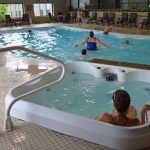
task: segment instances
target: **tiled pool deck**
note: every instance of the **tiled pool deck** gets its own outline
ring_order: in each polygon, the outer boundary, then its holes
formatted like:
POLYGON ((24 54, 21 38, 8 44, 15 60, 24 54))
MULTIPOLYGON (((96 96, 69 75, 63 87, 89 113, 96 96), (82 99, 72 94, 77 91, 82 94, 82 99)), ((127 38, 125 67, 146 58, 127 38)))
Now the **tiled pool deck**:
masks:
MULTIPOLYGON (((40 73, 48 69, 55 67, 57 64, 52 61, 48 61, 36 59, 30 59, 18 57, 11 54, 7 52, 8 53, 0 53, 0 131, 0 150, 104 150, 110 150, 110 148, 107 148, 103 146, 85 141, 78 138, 73 137, 62 134, 45 128, 37 125, 13 118, 13 121, 15 128, 13 131, 7 132, 3 131, 3 127, 5 111, 4 110, 5 104, 4 100, 7 93, 9 89, 16 85, 20 83, 28 80, 34 77, 40 73)), ((6 28, 1 28, 0 30, 6 30, 6 28)), ((15 29, 14 27, 11 29, 15 29)), ((21 28, 23 27, 19 27, 17 28, 21 28)))

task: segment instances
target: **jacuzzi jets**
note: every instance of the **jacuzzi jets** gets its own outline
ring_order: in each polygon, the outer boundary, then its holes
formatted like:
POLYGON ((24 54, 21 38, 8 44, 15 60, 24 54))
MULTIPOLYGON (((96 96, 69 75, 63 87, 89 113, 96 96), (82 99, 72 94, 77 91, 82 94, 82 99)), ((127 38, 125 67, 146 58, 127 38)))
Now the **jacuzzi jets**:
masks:
POLYGON ((105 75, 106 81, 110 82, 118 80, 117 79, 117 74, 113 73, 106 73, 105 75))

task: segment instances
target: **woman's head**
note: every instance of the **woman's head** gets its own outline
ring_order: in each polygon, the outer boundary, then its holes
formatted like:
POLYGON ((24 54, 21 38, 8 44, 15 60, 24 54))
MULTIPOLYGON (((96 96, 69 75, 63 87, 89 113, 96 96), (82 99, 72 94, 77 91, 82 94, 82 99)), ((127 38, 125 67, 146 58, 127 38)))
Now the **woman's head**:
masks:
POLYGON ((114 106, 119 113, 126 113, 128 111, 130 104, 130 97, 128 93, 124 90, 117 90, 113 95, 112 99, 113 97, 114 106))
POLYGON ((94 37, 94 35, 93 31, 90 31, 89 34, 90 37, 94 37))

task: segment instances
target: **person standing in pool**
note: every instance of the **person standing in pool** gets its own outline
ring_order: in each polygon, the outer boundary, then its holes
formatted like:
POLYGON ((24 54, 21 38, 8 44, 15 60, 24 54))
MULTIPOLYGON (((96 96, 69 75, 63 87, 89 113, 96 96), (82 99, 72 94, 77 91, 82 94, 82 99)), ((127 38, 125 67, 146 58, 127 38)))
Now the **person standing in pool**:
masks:
POLYGON ((104 28, 103 35, 108 35, 110 33, 108 32, 113 32, 113 27, 108 23, 106 27, 104 28))
POLYGON ((113 112, 112 114, 104 113, 97 117, 96 116, 96 120, 101 121, 112 124, 120 126, 135 126, 139 125, 144 124, 147 122, 148 122, 148 118, 146 117, 147 115, 147 111, 150 110, 150 106, 149 104, 145 104, 141 109, 140 119, 128 116, 129 113, 136 113, 136 111, 134 110, 132 105, 130 105, 130 101, 131 102, 129 94, 124 90, 117 90, 113 95, 112 97, 114 105, 115 111, 116 111, 115 114, 113 112))
POLYGON ((107 48, 109 48, 109 46, 98 39, 99 38, 94 37, 94 35, 93 31, 90 31, 89 33, 89 37, 83 40, 83 42, 79 44, 74 45, 77 47, 78 47, 82 45, 87 44, 87 48, 85 49, 90 50, 97 50, 97 44, 101 45, 107 48))

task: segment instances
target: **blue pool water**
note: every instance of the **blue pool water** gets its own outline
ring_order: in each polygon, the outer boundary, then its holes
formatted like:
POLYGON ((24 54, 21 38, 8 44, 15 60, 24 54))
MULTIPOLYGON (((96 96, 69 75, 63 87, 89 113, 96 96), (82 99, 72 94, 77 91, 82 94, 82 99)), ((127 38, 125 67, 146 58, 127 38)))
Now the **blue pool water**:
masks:
MULTIPOLYGON (((150 36, 135 36, 120 34, 111 33, 107 36, 103 36, 101 31, 94 31, 96 37, 97 37, 102 41, 110 45, 110 48, 105 48, 101 46, 98 46, 98 50, 96 51, 88 51, 87 57, 83 59, 80 55, 80 51, 84 48, 86 48, 86 45, 76 48, 75 45, 76 44, 80 43, 84 38, 88 37, 88 35, 87 31, 91 31, 89 30, 81 30, 73 28, 55 27, 51 27, 47 28, 42 28, 32 29, 32 35, 27 32, 28 30, 8 32, 9 33, 1 33, 0 36, 0 46, 2 47, 18 45, 19 46, 21 45, 36 51, 38 51, 51 56, 58 58, 67 62, 70 61, 83 61, 81 60, 87 61, 93 58, 98 58, 102 59, 120 61, 145 64, 150 64, 150 58, 149 60, 150 52, 150 36), (131 44, 127 45, 120 44, 125 40, 129 40, 131 44)), ((17 55, 21 55, 29 57, 37 57, 32 55, 25 52, 14 51, 17 55)))
POLYGON ((109 82, 101 81, 98 79, 88 74, 76 73, 74 74, 70 74, 65 76, 64 80, 58 84, 48 88, 45 90, 39 92, 39 93, 23 98, 27 101, 55 109, 71 113, 88 117, 92 118, 96 118, 95 117, 103 112, 107 112, 111 113, 113 108, 112 97, 112 93, 119 89, 127 90, 131 98, 131 103, 136 107, 138 114, 139 114, 141 106, 145 103, 149 101, 150 95, 150 83, 143 82, 139 81, 131 81, 121 82, 117 81, 113 82, 109 82))

